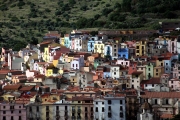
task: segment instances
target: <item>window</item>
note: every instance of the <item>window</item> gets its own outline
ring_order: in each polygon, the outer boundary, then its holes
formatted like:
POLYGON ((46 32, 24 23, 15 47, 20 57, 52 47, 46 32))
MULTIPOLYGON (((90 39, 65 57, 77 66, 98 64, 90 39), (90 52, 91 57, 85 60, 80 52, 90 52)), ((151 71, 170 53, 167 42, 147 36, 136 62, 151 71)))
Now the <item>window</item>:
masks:
POLYGON ((108 100, 108 104, 111 104, 111 100, 108 100))
POLYGON ((22 120, 21 117, 22 116, 19 116, 19 120, 22 120))
POLYGON ((74 68, 74 63, 73 66, 74 68))
POLYGON ((6 111, 3 111, 3 114, 6 114, 6 111))
POLYGON ((144 85, 147 87, 147 84, 144 85))
POLYGON ((157 99, 155 99, 155 104, 157 104, 157 99))
POLYGON ((49 110, 49 106, 46 106, 46 110, 49 110))
POLYGON ((124 110, 123 109, 122 105, 121 107, 120 105, 120 111, 124 110))
POLYGON ((6 120, 6 116, 3 116, 3 120, 6 120))
POLYGON ((87 107, 85 107, 85 111, 88 111, 87 107))
POLYGON ((95 111, 98 112, 98 107, 96 107, 95 111))
POLYGON ((13 114, 13 111, 10 112, 13 114))
POLYGON ((116 75, 116 72, 114 72, 114 75, 116 75))
POLYGON ((156 69, 156 72, 158 72, 158 69, 156 69))
POLYGON ((81 103, 81 101, 78 101, 78 103, 81 103))
POLYGON ((168 65, 168 63, 165 64, 168 65))
POLYGON ((11 120, 14 120, 13 116, 11 116, 11 120))
POLYGON ((18 112, 21 113, 21 110, 18 112))
POLYGON ((39 112, 39 106, 36 107, 37 112, 39 112))
POLYGON ((108 106, 108 110, 111 111, 111 106, 108 106))
POLYGON ((169 104, 169 100, 167 98, 166 100, 166 104, 169 104))
POLYGON ((98 104, 98 102, 95 103, 98 104))
POLYGON ((150 72, 150 68, 148 68, 149 70, 150 72))
POLYGON ((131 81, 134 82, 134 80, 131 81))
POLYGON ((120 118, 123 118, 123 112, 120 112, 120 118))
POLYGON ((110 112, 108 114, 108 118, 112 118, 110 117, 112 116, 110 112))
POLYGON ((158 73, 155 74, 158 75, 158 73))
POLYGON ((152 84, 152 87, 154 87, 154 84, 152 84))
POLYGON ((173 81, 170 82, 173 84, 173 81))
POLYGON ((7 106, 3 106, 4 110, 6 107, 7 106))
POLYGON ((101 103, 104 104, 104 102, 101 103))
POLYGON ((104 112, 104 107, 102 107, 102 112, 104 112))
POLYGON ((122 104, 122 100, 120 100, 120 104, 122 104))

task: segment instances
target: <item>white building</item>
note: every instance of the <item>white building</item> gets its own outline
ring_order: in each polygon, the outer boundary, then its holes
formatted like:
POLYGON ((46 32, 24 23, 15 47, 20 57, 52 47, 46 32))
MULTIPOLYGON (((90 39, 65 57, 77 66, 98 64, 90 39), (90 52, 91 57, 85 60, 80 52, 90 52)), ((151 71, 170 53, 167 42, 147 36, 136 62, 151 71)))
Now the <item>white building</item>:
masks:
POLYGON ((109 94, 104 97, 105 111, 105 120, 126 120, 126 111, 125 98, 124 94, 114 93, 113 94, 109 94))
POLYGON ((112 56, 112 45, 109 43, 105 45, 104 50, 104 55, 106 56, 107 55, 112 56))
POLYGON ((71 62, 71 69, 79 69, 84 66, 84 57, 80 56, 81 57, 74 57, 74 58, 71 62))
POLYGON ((82 49, 82 38, 83 36, 78 37, 80 38, 75 38, 74 41, 74 50, 79 51, 82 49))
POLYGON ((140 115, 140 120, 153 120, 152 108, 150 104, 147 102, 145 102, 141 107, 143 111, 140 115))
POLYGON ((105 120, 105 108, 104 99, 100 98, 98 98, 94 99, 94 103, 93 101, 94 107, 94 120, 103 120, 104 119, 105 120))
POLYGON ((136 71, 138 72, 133 72, 131 77, 130 75, 130 84, 131 88, 135 89, 139 89, 140 88, 140 84, 143 78, 143 72, 140 72, 136 71))
POLYGON ((111 65, 110 69, 110 73, 112 78, 119 78, 120 76, 120 71, 119 73, 120 69, 120 66, 118 65, 111 65))

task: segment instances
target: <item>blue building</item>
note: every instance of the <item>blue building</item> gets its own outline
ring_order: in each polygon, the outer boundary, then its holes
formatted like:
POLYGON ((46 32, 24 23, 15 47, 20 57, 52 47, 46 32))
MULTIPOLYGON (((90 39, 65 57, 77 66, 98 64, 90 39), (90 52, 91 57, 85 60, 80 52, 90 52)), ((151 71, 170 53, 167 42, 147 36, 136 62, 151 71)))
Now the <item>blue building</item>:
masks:
POLYGON ((70 48, 71 43, 70 38, 68 34, 67 33, 64 37, 64 45, 68 48, 70 48))
POLYGON ((97 41, 98 37, 94 36, 96 37, 91 37, 88 41, 87 45, 88 47, 88 52, 90 52, 94 51, 94 44, 96 39, 97 41))
POLYGON ((110 78, 111 76, 110 72, 110 68, 105 66, 103 72, 103 78, 110 78))
POLYGON ((127 48, 119 48, 118 51, 118 58, 124 58, 128 59, 129 57, 129 49, 127 48))

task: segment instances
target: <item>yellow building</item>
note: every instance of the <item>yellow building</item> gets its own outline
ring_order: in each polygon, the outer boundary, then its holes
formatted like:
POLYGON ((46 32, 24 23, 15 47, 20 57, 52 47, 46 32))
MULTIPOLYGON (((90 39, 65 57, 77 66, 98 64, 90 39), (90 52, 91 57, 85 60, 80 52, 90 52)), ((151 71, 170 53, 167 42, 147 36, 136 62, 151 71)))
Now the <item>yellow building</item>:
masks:
POLYGON ((94 53, 100 53, 102 58, 103 56, 104 58, 104 44, 101 42, 96 42, 94 45, 94 53))
POLYGON ((136 56, 141 56, 146 55, 146 41, 144 40, 142 41, 137 41, 136 44, 136 56))
POLYGON ((74 58, 74 56, 68 56, 68 58, 67 62, 70 63, 74 58))
POLYGON ((70 71, 69 74, 69 79, 72 85, 77 85, 77 81, 78 77, 77 75, 77 71, 70 71))
POLYGON ((161 76, 164 72, 164 67, 160 66, 156 67, 154 67, 154 77, 161 77, 161 76))
POLYGON ((47 48, 44 48, 43 60, 46 62, 50 61, 49 60, 49 47, 45 47, 47 48))
POLYGON ((48 67, 47 65, 46 70, 45 76, 47 76, 48 77, 53 75, 53 71, 54 67, 53 63, 48 63, 48 67))
POLYGON ((53 120, 54 118, 54 111, 53 107, 54 109, 53 104, 55 102, 46 101, 48 102, 44 102, 42 103, 41 112, 44 114, 42 115, 41 116, 42 120, 48 120, 46 119, 50 120, 53 120))
POLYGON ((164 66, 164 60, 162 59, 157 59, 156 61, 156 65, 157 67, 162 66, 164 66))
POLYGON ((60 44, 64 46, 65 42, 65 41, 64 37, 61 37, 60 40, 60 44))

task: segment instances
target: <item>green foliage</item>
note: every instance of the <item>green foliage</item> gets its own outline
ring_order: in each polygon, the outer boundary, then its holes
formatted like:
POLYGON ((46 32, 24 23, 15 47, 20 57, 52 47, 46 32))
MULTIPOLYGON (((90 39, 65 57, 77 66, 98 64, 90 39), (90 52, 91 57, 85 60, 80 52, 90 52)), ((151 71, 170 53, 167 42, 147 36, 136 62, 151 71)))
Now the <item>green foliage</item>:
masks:
POLYGON ((19 1, 17 5, 19 7, 21 7, 25 5, 25 2, 23 1, 19 1))
POLYGON ((126 16, 122 14, 121 16, 120 12, 114 12, 109 15, 109 20, 112 21, 117 21, 121 22, 125 21, 125 18, 126 16))

